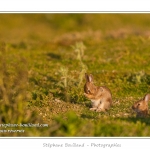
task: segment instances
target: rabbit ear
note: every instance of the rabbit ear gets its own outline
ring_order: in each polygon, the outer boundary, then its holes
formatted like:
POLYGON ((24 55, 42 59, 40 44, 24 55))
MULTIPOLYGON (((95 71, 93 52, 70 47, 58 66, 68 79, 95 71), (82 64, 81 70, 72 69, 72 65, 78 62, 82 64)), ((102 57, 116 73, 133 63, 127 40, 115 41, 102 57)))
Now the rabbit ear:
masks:
POLYGON ((88 82, 92 82, 93 81, 93 77, 92 74, 89 75, 85 73, 85 77, 88 82))
POLYGON ((91 73, 88 77, 89 78, 89 82, 93 82, 93 77, 91 73))
POLYGON ((150 94, 146 94, 148 95, 145 95, 144 99, 147 103, 150 99, 150 94))

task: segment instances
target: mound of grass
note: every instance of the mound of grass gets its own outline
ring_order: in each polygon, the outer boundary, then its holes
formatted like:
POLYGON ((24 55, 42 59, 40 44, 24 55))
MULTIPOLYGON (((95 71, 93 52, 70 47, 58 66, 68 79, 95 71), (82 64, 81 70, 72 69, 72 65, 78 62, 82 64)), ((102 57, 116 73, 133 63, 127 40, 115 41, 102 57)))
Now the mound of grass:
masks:
MULTIPOLYGON (((38 128, 40 127, 26 128, 20 127, 14 129, 24 129, 25 133, 6 133, 0 132, 1 136, 101 136, 99 137, 108 136, 149 136, 150 124, 149 118, 135 118, 135 114, 131 108, 132 104, 137 100, 141 99, 145 94, 150 92, 150 55, 149 50, 150 44, 150 34, 149 29, 150 23, 148 14, 1 14, 0 17, 1 22, 0 27, 1 32, 0 41, 0 124, 26 124, 30 123, 35 124, 47 124, 48 127, 38 128), (113 98, 113 106, 107 113, 100 113, 89 111, 90 101, 83 96, 83 88, 85 81, 84 76, 85 72, 93 74, 95 84, 101 86, 106 86, 110 88, 113 98)), ((0 130, 5 130, 1 126, 0 130)))

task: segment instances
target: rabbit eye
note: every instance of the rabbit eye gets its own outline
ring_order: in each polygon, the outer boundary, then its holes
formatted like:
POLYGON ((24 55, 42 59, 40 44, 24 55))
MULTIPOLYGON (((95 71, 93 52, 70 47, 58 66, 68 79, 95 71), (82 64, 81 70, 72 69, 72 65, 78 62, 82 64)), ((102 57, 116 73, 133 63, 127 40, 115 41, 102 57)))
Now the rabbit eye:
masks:
POLYGON ((90 93, 90 90, 86 91, 89 93, 90 93))
POLYGON ((140 106, 140 103, 138 103, 138 106, 140 106))

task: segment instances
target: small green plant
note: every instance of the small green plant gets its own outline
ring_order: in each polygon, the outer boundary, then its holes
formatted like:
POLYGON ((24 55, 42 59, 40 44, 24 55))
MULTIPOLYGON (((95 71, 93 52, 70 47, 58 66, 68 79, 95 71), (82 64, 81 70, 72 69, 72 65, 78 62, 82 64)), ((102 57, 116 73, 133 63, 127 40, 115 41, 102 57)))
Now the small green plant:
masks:
MULTIPOLYGON (((9 58, 8 52, 6 48, 6 44, 2 43, 0 46, 0 124, 16 124, 33 123, 33 124, 40 120, 41 119, 36 119, 37 117, 37 112, 36 112, 33 107, 31 111, 28 106, 29 102, 31 99, 31 94, 29 89, 30 87, 28 79, 28 64, 26 60, 20 56, 13 56, 13 59, 9 58)), ((31 130, 30 128, 26 128, 26 132, 20 133, 15 132, 9 133, 1 133, 2 135, 7 136, 24 136, 37 132, 36 129, 31 130)), ((11 129, 16 130, 21 129, 19 130, 24 130, 24 128, 19 127, 13 128, 9 127, 6 129, 11 129)), ((5 129, 6 130, 5 128, 1 127, 1 129, 5 129)))
POLYGON ((83 61, 84 53, 85 49, 86 49, 85 45, 81 42, 79 42, 74 45, 76 46, 72 46, 72 47, 77 54, 77 58, 75 58, 79 61, 79 65, 81 69, 79 76, 79 85, 80 87, 82 83, 86 72, 87 72, 87 67, 84 63, 83 61))
POLYGON ((59 82, 59 85, 61 85, 63 93, 64 93, 65 100, 68 101, 69 101, 70 97, 69 90, 70 79, 68 73, 68 68, 64 67, 61 67, 59 73, 60 71, 61 78, 61 82, 59 82))
POLYGON ((11 62, 10 60, 7 60, 6 48, 5 44, 3 45, 1 45, 0 52, 0 62, 1 60, 0 67, 0 104, 1 102, 0 107, 1 107, 0 112, 1 116, 0 119, 0 123, 20 123, 25 122, 27 118, 26 117, 25 110, 27 107, 27 103, 30 97, 30 95, 28 91, 27 92, 28 82, 28 77, 27 64, 24 58, 19 58, 19 60, 15 62, 11 62))
POLYGON ((79 64, 79 68, 82 70, 73 70, 69 72, 68 68, 66 67, 61 67, 59 71, 59 72, 61 76, 61 81, 59 82, 59 86, 61 86, 63 92, 66 100, 68 101, 72 101, 76 102, 81 98, 83 86, 83 82, 85 74, 87 71, 87 66, 84 64, 83 59, 85 47, 83 43, 81 41, 80 43, 76 43, 74 47, 73 45, 72 47, 75 53, 77 53, 77 57, 76 58, 79 64), (70 72, 78 72, 78 77, 73 76, 70 72))

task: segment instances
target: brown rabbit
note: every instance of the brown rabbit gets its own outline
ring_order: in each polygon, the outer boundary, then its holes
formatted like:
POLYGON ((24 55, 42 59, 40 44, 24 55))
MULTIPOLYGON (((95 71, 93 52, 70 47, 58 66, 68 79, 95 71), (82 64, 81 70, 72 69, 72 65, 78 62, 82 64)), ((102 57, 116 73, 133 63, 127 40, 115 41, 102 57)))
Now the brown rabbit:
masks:
POLYGON ((90 74, 91 75, 85 74, 86 82, 84 86, 84 92, 85 92, 84 94, 87 98, 91 100, 92 105, 92 109, 91 107, 90 110, 97 111, 97 112, 101 112, 101 111, 103 112, 107 110, 111 107, 112 103, 112 96, 110 91, 107 87, 101 86, 99 87, 94 85, 93 82, 93 76, 90 74))
POLYGON ((150 94, 146 94, 143 99, 142 99, 138 101, 133 104, 132 108, 136 113, 136 117, 147 117, 148 115, 148 102, 150 99, 150 94))

